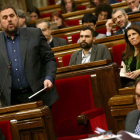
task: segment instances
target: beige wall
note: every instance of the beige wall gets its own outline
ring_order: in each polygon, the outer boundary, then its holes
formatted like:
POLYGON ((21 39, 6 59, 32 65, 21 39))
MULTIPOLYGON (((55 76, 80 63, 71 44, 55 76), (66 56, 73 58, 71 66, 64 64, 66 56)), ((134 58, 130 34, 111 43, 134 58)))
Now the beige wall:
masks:
POLYGON ((0 6, 5 5, 11 5, 15 7, 17 9, 21 9, 25 11, 26 9, 26 7, 25 0, 0 0, 0 6))
POLYGON ((45 7, 49 5, 48 0, 32 0, 33 5, 38 8, 45 7))

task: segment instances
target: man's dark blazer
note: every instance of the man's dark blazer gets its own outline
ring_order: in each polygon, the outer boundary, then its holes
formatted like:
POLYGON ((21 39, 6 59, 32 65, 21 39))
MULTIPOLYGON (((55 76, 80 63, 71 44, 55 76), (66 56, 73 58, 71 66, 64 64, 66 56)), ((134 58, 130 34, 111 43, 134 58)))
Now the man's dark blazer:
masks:
MULTIPOLYGON (((116 35, 123 34, 123 33, 122 29, 120 29, 113 34, 116 35)), ((134 22, 131 24, 140 26, 140 22, 134 22)))
POLYGON ((136 127, 140 118, 140 112, 137 108, 136 110, 134 110, 128 113, 128 114, 125 120, 125 130, 129 132, 134 133, 136 127))
MULTIPOLYGON (((46 76, 50 76, 54 79, 55 79, 56 71, 56 63, 53 52, 52 52, 50 47, 48 45, 46 39, 42 33, 40 29, 34 28, 19 28, 20 34, 20 46, 22 62, 24 68, 24 72, 27 80, 31 88, 34 93, 43 88, 44 87, 43 83, 45 79, 46 76)), ((6 106, 11 105, 11 85, 12 81, 11 72, 9 68, 8 67, 10 62, 9 62, 5 43, 4 34, 2 31, 0 34, 0 84, 0 88, 2 88, 1 98, 1 106, 6 106), (6 77, 6 74, 8 69, 9 69, 9 72, 6 77), (4 86, 3 87, 4 80, 5 82, 4 86)), ((41 93, 37 98, 37 100, 43 100, 44 104, 50 106, 58 99, 58 95, 56 90, 54 86, 53 87, 50 91, 49 91, 41 93)))
POLYGON ((62 46, 67 45, 67 43, 66 39, 55 37, 53 37, 53 43, 54 47, 62 46))
MULTIPOLYGON (((109 51, 105 45, 101 44, 94 44, 91 51, 91 55, 90 62, 101 60, 106 59, 111 59, 111 56, 109 51)), ((81 64, 82 60, 82 49, 78 51, 74 53, 73 53, 70 59, 70 63, 69 64, 70 66, 73 65, 81 64)))

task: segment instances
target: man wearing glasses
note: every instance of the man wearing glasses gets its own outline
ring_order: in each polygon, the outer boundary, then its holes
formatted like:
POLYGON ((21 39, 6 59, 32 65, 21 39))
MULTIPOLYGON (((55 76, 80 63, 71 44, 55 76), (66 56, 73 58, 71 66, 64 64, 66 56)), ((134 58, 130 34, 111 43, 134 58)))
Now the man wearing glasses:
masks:
POLYGON ((138 135, 140 135, 140 78, 138 78, 135 85, 136 89, 135 90, 135 97, 136 101, 137 109, 130 112, 127 116, 125 122, 125 130, 135 134, 138 135))

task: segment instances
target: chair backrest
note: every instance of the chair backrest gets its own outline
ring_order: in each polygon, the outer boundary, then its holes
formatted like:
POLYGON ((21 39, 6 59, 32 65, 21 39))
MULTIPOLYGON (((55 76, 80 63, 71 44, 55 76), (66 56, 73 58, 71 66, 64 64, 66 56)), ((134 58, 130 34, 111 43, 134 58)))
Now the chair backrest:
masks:
POLYGON ((41 14, 40 17, 41 18, 43 18, 50 17, 51 13, 43 13, 45 14, 41 14))
POLYGON ((69 54, 62 57, 62 65, 63 67, 68 66, 69 66, 70 59, 72 54, 69 54))
POLYGON ((79 126, 77 123, 77 116, 81 114, 83 112, 92 109, 94 109, 94 104, 92 90, 90 78, 91 78, 90 75, 84 75, 86 76, 81 76, 63 79, 57 80, 55 80, 55 84, 57 91, 59 95, 59 100, 53 104, 52 109, 54 126, 55 132, 57 137, 66 136, 70 136, 84 134, 85 132, 86 131, 84 126, 79 126))
POLYGON ((78 10, 85 10, 86 8, 86 6, 84 5, 82 6, 78 6, 78 10))
MULTIPOLYGON (((106 27, 105 29, 99 29, 95 31, 102 34, 104 34, 106 35, 107 29, 106 31, 106 27)), ((113 35, 113 30, 111 30, 111 35, 113 35)))
POLYGON ((11 131, 10 121, 9 120, 7 121, 1 121, 0 124, 0 130, 1 130, 3 135, 5 136, 5 140, 12 140, 12 136, 11 131))
POLYGON ((121 65, 122 55, 122 54, 125 49, 126 44, 119 44, 121 45, 117 45, 113 46, 112 51, 113 57, 113 61, 117 63, 119 67, 121 65))
POLYGON ((80 34, 79 33, 77 34, 73 34, 72 37, 72 44, 77 43, 78 39, 80 38, 80 34))
POLYGON ((66 21, 66 24, 69 26, 75 26, 79 25, 79 20, 77 19, 73 20, 70 20, 66 21))

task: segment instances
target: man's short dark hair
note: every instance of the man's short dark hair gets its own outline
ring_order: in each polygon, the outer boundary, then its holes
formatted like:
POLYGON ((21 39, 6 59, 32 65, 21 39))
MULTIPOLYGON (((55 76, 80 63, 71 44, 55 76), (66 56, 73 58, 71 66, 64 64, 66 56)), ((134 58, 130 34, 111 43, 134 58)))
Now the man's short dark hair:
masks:
POLYGON ((82 24, 87 23, 94 23, 92 24, 96 25, 96 21, 97 21, 96 17, 91 13, 87 13, 83 16, 82 20, 82 24))
POLYGON ((100 14, 102 12, 107 12, 108 16, 107 15, 107 19, 111 18, 112 10, 112 6, 111 8, 110 4, 106 3, 102 3, 98 5, 95 9, 95 15, 98 20, 99 13, 100 14))
POLYGON ((16 10, 13 6, 9 5, 4 5, 0 7, 0 13, 2 11, 10 8, 13 9, 13 10, 17 16, 17 14, 16 10))
POLYGON ((47 24, 48 30, 50 28, 50 24, 48 20, 39 20, 36 24, 36 28, 38 24, 45 22, 47 24))
POLYGON ((136 84, 140 84, 140 77, 138 78, 137 79, 135 83, 135 87, 138 85, 136 84))
POLYGON ((95 32, 92 28, 88 26, 84 26, 83 28, 82 26, 80 33, 81 31, 90 30, 93 38, 94 36, 95 38, 95 32))

